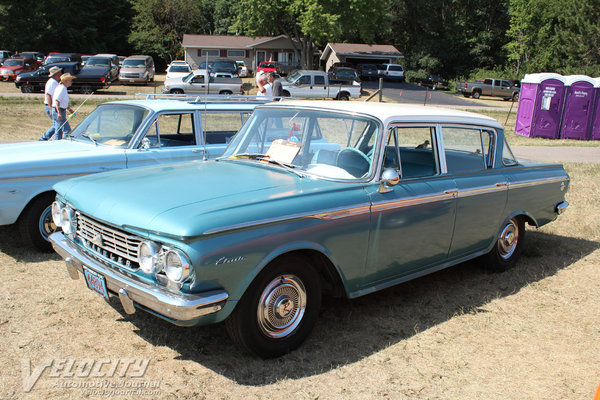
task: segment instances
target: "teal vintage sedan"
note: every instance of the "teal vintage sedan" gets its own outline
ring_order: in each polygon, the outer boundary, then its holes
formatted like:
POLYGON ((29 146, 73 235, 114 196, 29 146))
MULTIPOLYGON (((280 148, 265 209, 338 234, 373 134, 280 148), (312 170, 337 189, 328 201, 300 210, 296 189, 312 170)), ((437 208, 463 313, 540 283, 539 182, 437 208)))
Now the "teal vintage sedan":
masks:
POLYGON ((276 357, 298 347, 310 333, 318 316, 322 294, 356 298, 474 258, 491 271, 504 271, 516 264, 524 242, 526 223, 538 227, 554 220, 568 205, 564 198, 570 179, 561 165, 516 160, 506 141, 502 127, 493 119, 476 114, 433 108, 357 102, 317 102, 286 101, 257 107, 221 157, 211 161, 193 161, 97 174, 61 182, 53 186, 58 195, 52 211, 55 222, 63 231, 49 237, 56 251, 65 258, 68 271, 73 280, 83 274, 88 287, 106 299, 117 295, 126 313, 133 313, 139 308, 180 326, 225 322, 229 335, 240 345, 262 357, 276 357))

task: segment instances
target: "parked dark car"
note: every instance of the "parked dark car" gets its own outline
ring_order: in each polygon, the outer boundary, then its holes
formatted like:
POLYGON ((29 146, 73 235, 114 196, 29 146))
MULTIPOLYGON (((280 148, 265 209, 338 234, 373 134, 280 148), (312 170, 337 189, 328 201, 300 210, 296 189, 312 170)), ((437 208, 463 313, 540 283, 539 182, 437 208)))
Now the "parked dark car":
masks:
POLYGON ((20 52, 16 55, 27 58, 31 58, 33 59, 36 64, 37 62, 36 68, 40 66, 45 57, 44 53, 32 51, 29 51, 25 52, 20 52))
POLYGON ((82 59, 80 54, 74 53, 53 53, 55 54, 50 54, 43 60, 43 65, 66 62, 75 61, 81 63, 82 59))
POLYGON ((378 74, 377 67, 375 64, 360 64, 357 66, 357 70, 362 80, 374 80, 378 78, 378 74))
POLYGON ((360 82, 360 78, 358 73, 355 69, 346 67, 331 67, 328 73, 330 81, 349 82, 350 83, 354 81, 360 82))
POLYGON ((413 82, 420 86, 430 88, 433 90, 449 90, 449 83, 447 80, 440 77, 436 75, 429 75, 425 78, 413 78, 413 82))
POLYGON ((329 70, 329 71, 334 68, 344 67, 349 68, 354 68, 354 64, 353 64, 349 62, 336 62, 334 63, 333 63, 329 70))
POLYGON ((237 77, 237 65, 235 60, 223 59, 218 59, 213 62, 212 67, 212 73, 218 73, 222 72, 227 73, 231 73, 235 77, 237 77))
MULTIPOLYGON (((69 73, 72 75, 77 76, 81 70, 81 66, 79 62, 76 61, 72 62, 63 62, 45 65, 37 70, 20 74, 15 81, 15 86, 21 90, 24 93, 43 92, 46 83, 49 78, 49 69, 54 66, 60 67, 64 73, 69 73)), ((77 89, 77 84, 75 79, 70 89, 73 91, 77 89)))
POLYGON ((116 57, 96 55, 89 58, 86 63, 82 71, 93 76, 97 75, 101 75, 105 76, 105 79, 110 83, 117 79, 119 74, 118 58, 116 57))

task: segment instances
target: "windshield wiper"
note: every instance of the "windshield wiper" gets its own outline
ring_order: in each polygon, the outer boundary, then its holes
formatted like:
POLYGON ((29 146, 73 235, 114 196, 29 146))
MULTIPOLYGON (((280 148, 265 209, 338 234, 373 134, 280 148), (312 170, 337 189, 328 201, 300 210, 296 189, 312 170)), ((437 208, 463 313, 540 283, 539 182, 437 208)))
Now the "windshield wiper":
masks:
POLYGON ((260 161, 265 161, 279 166, 290 172, 291 172, 302 178, 306 176, 296 169, 294 169, 298 167, 292 164, 282 162, 271 158, 267 156, 258 158, 256 158, 260 161))
POLYGON ((229 156, 222 156, 217 158, 216 160, 235 159, 240 159, 244 158, 249 159, 258 159, 263 158, 268 156, 266 154, 258 153, 242 153, 238 154, 229 156))
POLYGON ((93 142, 96 146, 98 145, 97 141, 87 133, 83 133, 80 135, 88 139, 93 142))

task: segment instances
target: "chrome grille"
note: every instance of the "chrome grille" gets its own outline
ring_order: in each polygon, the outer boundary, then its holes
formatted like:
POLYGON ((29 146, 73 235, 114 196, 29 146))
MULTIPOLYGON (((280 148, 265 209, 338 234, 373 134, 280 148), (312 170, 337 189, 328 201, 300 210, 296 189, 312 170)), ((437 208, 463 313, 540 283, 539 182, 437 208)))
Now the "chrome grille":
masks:
POLYGON ((138 73, 123 73, 120 75, 124 78, 140 78, 140 74, 138 73))
POLYGON ((129 269, 135 269, 139 268, 138 261, 138 247, 142 239, 118 229, 108 226, 76 211, 77 221, 77 234, 87 249, 104 258, 104 261, 111 261, 129 269))

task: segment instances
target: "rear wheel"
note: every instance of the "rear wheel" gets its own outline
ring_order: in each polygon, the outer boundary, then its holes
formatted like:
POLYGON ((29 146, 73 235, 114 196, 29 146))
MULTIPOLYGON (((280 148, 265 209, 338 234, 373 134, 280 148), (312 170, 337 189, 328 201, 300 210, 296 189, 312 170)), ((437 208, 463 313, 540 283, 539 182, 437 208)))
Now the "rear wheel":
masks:
POLYGON ((230 95, 233 93, 230 91, 227 90, 219 92, 219 94, 224 95, 230 95))
POLYGON ((50 252, 52 248, 48 238, 50 234, 56 232, 57 228, 52 219, 51 207, 55 197, 54 193, 47 193, 33 200, 27 207, 19 219, 19 227, 22 238, 25 243, 38 249, 45 252, 50 252))
POLYGON ((479 91, 475 91, 472 93, 472 97, 475 99, 479 99, 481 94, 480 93, 479 91))
POLYGON ((492 250, 484 257, 485 268, 494 272, 503 272, 515 266, 517 260, 523 248, 525 239, 525 224, 523 218, 519 217, 514 217, 505 223, 492 250))
POLYGON ((350 97, 348 93, 343 92, 338 94, 338 100, 347 101, 351 98, 350 97))
POLYGON ((169 92, 172 94, 184 94, 184 91, 180 89, 173 89, 169 92))
POLYGON ((93 87, 92 87, 88 85, 85 85, 80 88, 80 92, 83 94, 92 94, 94 91, 93 87))
POLYGON ((321 286, 319 274, 303 256, 289 255, 277 260, 258 275, 245 293, 235 309, 225 322, 228 333, 237 344, 263 358, 268 358, 280 356, 300 346, 312 330, 317 319, 321 302, 321 286))
POLYGON ((286 97, 291 97, 290 92, 289 92, 286 90, 283 91, 283 96, 286 97))

